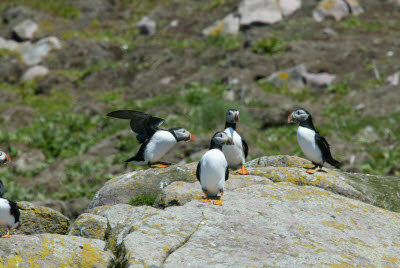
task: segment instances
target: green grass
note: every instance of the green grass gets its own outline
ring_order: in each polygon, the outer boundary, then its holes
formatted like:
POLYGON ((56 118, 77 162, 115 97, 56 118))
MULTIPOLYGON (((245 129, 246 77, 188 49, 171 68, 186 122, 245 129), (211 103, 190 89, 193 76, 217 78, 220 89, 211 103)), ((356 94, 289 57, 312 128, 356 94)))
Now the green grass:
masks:
POLYGON ((285 51, 287 47, 286 43, 279 39, 275 37, 271 37, 273 38, 266 39, 262 39, 253 43, 252 42, 251 49, 252 51, 257 54, 266 54, 271 55, 280 52, 285 51))
POLYGON ((73 6, 69 4, 69 1, 63 0, 48 0, 44 1, 40 0, 28 0, 30 1, 22 0, 15 0, 11 1, 5 1, 0 4, 0 8, 10 4, 16 4, 25 5, 30 7, 34 9, 41 10, 52 15, 65 18, 72 19, 78 18, 82 14, 79 10, 73 6))
POLYGON ((155 201, 157 197, 154 195, 141 195, 143 196, 138 196, 131 199, 128 203, 129 205, 136 206, 152 206, 155 201))

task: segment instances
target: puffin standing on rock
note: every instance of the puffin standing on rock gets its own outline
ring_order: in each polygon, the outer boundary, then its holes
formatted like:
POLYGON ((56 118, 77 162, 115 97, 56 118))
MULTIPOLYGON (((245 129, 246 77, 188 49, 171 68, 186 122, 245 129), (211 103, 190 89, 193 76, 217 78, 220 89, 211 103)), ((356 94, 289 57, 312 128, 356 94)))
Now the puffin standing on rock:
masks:
POLYGON ((298 109, 291 113, 288 117, 288 123, 296 123, 301 122, 297 131, 297 136, 298 142, 303 152, 307 159, 311 160, 314 165, 314 167, 307 169, 307 173, 312 174, 321 169, 325 161, 337 168, 340 168, 340 163, 332 157, 329 144, 323 136, 317 132, 313 124, 311 115, 304 109, 298 109))
POLYGON ((164 168, 172 164, 159 161, 177 142, 184 141, 194 142, 194 136, 184 128, 178 127, 167 129, 169 130, 160 129, 160 125, 166 120, 156 117, 155 117, 143 112, 131 110, 117 110, 106 115, 108 116, 123 119, 130 119, 130 125, 133 132, 137 134, 136 139, 142 144, 139 150, 135 156, 125 161, 126 162, 132 162, 137 165, 149 165, 154 168, 164 168))
POLYGON ((196 176, 199 181, 201 185, 202 189, 206 196, 206 198, 198 200, 201 202, 211 202, 210 197, 214 197, 221 193, 221 196, 219 200, 215 200, 212 204, 218 205, 222 205, 223 203, 222 199, 223 197, 225 181, 228 180, 229 176, 228 163, 222 151, 223 145, 233 145, 234 143, 231 137, 230 137, 224 132, 216 132, 212 138, 209 150, 202 157, 197 166, 196 172, 196 176))
MULTIPOLYGON (((0 225, 5 226, 7 226, 8 230, 7 234, 1 237, 2 238, 8 238, 10 237, 10 233, 11 227, 12 227, 17 223, 19 223, 20 212, 18 208, 16 203, 10 200, 3 198, 2 197, 4 193, 4 186, 1 180, 0 181, 0 225)), ((6 164, 12 161, 8 154, 4 153, 5 152, 0 151, 0 164, 6 164)))
POLYGON ((0 198, 0 225, 5 226, 8 228, 7 234, 1 237, 2 238, 10 238, 10 231, 13 226, 17 223, 19 224, 20 211, 19 210, 16 203, 12 201, 5 198, 0 198))
POLYGON ((227 135, 233 139, 234 145, 225 145, 222 147, 222 151, 224 154, 229 165, 229 168, 238 169, 237 172, 242 175, 246 175, 250 172, 244 167, 245 159, 248 154, 248 146, 245 140, 241 138, 241 137, 236 131, 236 124, 239 120, 239 111, 235 109, 228 109, 226 116, 226 122, 224 131, 227 135))

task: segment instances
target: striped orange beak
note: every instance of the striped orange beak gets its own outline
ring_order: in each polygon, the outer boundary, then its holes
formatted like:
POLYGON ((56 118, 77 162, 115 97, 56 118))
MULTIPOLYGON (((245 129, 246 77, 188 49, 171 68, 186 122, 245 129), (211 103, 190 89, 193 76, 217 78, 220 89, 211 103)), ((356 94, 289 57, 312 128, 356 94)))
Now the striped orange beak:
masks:
POLYGON ((291 113, 288 117, 288 123, 292 123, 293 122, 292 119, 292 114, 294 113, 291 113))
POLYGON ((236 121, 241 121, 239 119, 239 115, 237 113, 235 119, 236 117, 236 121))

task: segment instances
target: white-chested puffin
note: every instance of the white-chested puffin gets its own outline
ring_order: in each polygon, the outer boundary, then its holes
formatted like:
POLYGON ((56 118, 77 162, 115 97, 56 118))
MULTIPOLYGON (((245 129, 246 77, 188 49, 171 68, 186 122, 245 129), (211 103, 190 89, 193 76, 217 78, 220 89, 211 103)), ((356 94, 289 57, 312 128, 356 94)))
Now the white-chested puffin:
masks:
POLYGON ((5 226, 8 228, 7 234, 1 237, 2 238, 9 238, 10 236, 10 231, 13 226, 17 223, 19 223, 20 213, 16 203, 12 201, 5 198, 0 198, 0 225, 5 226))
POLYGON ((245 159, 248 154, 248 146, 245 140, 241 138, 241 137, 236 131, 236 124, 239 120, 239 111, 235 109, 228 109, 226 116, 226 122, 224 131, 227 135, 233 139, 234 145, 225 145, 222 147, 222 151, 226 157, 229 167, 233 169, 238 169, 238 173, 242 175, 246 175, 250 172, 244 167, 245 159))
POLYGON ((321 169, 325 161, 337 168, 340 168, 340 163, 332 157, 329 144, 323 136, 317 132, 313 124, 311 115, 304 109, 298 109, 291 113, 288 117, 288 123, 296 123, 301 122, 297 131, 297 136, 298 142, 306 158, 312 161, 315 166, 307 170, 307 173, 312 174, 321 169))
POLYGON ((215 200, 212 204, 218 205, 222 205, 223 203, 222 199, 223 197, 225 181, 228 180, 229 176, 228 163, 222 151, 222 145, 233 145, 234 143, 231 137, 229 137, 226 133, 221 131, 214 134, 214 135, 211 141, 209 150, 203 155, 197 166, 196 172, 196 176, 199 181, 201 185, 202 189, 206 196, 206 198, 198 200, 201 202, 209 202, 211 201, 210 197, 216 196, 221 192, 221 196, 219 200, 215 200))
POLYGON ((160 125, 164 122, 164 119, 152 116, 143 112, 131 110, 119 110, 107 114, 107 116, 123 119, 130 119, 130 125, 133 132, 137 134, 136 139, 142 144, 139 150, 135 156, 125 161, 126 162, 132 162, 137 165, 150 165, 150 167, 163 168, 167 167, 171 164, 158 161, 163 156, 178 142, 183 141, 187 141, 194 142, 194 136, 184 128, 177 127, 168 129, 169 130, 160 129, 160 125))
MULTIPOLYGON (((7 164, 11 162, 11 157, 9 155, 2 151, 0 151, 0 165, 7 164)), ((4 193, 4 186, 2 181, 0 179, 0 197, 2 197, 4 193)))

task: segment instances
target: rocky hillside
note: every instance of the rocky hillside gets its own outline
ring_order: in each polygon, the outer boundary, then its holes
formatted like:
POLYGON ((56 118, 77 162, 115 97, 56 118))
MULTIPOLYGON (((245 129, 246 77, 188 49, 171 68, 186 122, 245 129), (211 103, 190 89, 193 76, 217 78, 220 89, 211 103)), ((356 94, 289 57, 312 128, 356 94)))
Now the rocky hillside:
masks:
POLYGON ((302 158, 286 156, 261 157, 246 164, 251 175, 241 176, 231 174, 226 186, 223 207, 197 201, 203 196, 200 185, 194 177, 195 164, 173 166, 164 170, 154 169, 135 171, 108 181, 92 200, 90 207, 66 231, 58 212, 21 203, 22 216, 31 220, 22 222, 19 234, 7 239, 0 239, 1 264, 5 267, 28 266, 35 264, 42 266, 73 267, 222 267, 264 266, 295 267, 355 266, 394 267, 399 265, 400 243, 398 227, 400 215, 390 210, 397 210, 400 206, 397 195, 397 189, 388 186, 384 195, 377 197, 374 186, 377 179, 382 183, 393 182, 399 183, 398 178, 348 173, 328 170, 311 175, 307 174, 302 166, 311 164, 302 158), (154 206, 133 206, 139 200, 157 194, 154 206), (58 222, 60 228, 47 228, 58 222), (34 221, 43 223, 40 228, 34 221))
POLYGON ((48 0, 2 0, 0 8, 0 148, 10 153, 14 161, 8 168, 0 170, 0 176, 7 188, 6 197, 16 200, 25 200, 54 208, 72 218, 77 217, 107 180, 139 168, 123 163, 139 148, 125 121, 106 118, 105 113, 117 109, 134 109, 146 111, 166 119, 165 127, 183 126, 195 134, 196 144, 181 144, 168 155, 165 160, 183 164, 198 160, 215 130, 223 127, 226 109, 234 107, 241 111, 239 131, 250 145, 250 159, 266 155, 302 155, 296 143, 295 127, 286 125, 285 120, 289 112, 298 107, 306 107, 314 117, 317 128, 330 142, 334 156, 343 162, 345 171, 399 176, 399 154, 400 122, 398 85, 400 24, 400 13, 397 1, 391 0, 279 1, 279 5, 270 4, 275 1, 237 0, 153 0, 149 1, 131 0, 48 0), (259 11, 260 17, 250 11, 260 2, 259 11))

